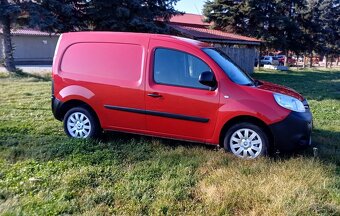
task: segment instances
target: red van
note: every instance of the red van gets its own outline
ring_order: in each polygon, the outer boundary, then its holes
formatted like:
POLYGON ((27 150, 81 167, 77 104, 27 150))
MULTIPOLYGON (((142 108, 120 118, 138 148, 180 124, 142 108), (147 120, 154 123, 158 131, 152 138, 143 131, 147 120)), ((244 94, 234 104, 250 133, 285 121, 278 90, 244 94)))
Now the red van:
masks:
POLYGON ((271 150, 287 151, 311 144, 312 116, 307 102, 299 93, 285 87, 253 79, 239 68, 226 54, 208 44, 193 40, 167 35, 101 32, 62 33, 58 43, 53 66, 52 108, 55 118, 64 122, 64 128, 67 135, 74 138, 92 138, 98 136, 102 130, 127 132, 174 139, 191 141, 223 146, 227 150, 239 157, 252 159, 266 154, 271 150))

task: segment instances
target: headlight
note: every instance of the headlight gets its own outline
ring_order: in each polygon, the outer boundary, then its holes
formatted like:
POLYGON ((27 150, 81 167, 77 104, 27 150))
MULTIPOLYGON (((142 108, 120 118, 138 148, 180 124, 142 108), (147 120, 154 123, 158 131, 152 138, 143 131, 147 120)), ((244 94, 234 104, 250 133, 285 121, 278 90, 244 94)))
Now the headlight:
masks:
POLYGON ((287 109, 298 112, 305 112, 305 108, 302 102, 299 100, 293 97, 277 93, 274 93, 274 97, 277 103, 281 106, 287 109))

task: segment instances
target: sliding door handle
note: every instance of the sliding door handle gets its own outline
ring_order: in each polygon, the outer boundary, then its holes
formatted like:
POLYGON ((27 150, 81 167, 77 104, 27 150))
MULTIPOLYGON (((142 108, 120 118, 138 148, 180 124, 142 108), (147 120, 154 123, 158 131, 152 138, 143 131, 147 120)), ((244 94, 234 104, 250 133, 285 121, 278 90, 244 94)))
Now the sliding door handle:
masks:
POLYGON ((156 98, 160 98, 163 96, 158 93, 149 93, 148 96, 151 97, 156 98))

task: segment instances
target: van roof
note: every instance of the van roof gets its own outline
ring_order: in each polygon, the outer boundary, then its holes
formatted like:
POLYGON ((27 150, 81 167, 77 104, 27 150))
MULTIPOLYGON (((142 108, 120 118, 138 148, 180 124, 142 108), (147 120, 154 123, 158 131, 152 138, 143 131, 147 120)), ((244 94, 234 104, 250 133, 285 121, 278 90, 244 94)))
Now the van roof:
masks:
POLYGON ((81 38, 87 40, 91 38, 95 38, 97 40, 105 40, 114 39, 116 40, 120 38, 125 39, 129 38, 140 39, 146 39, 150 38, 169 41, 170 42, 175 42, 180 44, 187 45, 189 44, 193 46, 201 48, 206 47, 210 47, 210 45, 206 43, 199 41, 187 38, 170 35, 162 34, 137 33, 129 32, 106 32, 94 31, 90 31, 88 32, 75 32, 63 33, 62 36, 74 40, 81 38))

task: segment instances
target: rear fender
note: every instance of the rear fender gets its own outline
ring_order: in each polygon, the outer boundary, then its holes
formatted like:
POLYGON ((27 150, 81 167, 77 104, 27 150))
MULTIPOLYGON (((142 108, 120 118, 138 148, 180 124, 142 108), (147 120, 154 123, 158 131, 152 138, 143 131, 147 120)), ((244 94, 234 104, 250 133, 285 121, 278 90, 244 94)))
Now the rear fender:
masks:
POLYGON ((76 99, 82 98, 86 98, 84 99, 90 100, 95 94, 90 90, 84 87, 76 85, 72 85, 66 87, 61 90, 60 89, 59 95, 62 100, 66 99, 71 97, 73 99, 78 98, 76 99))

